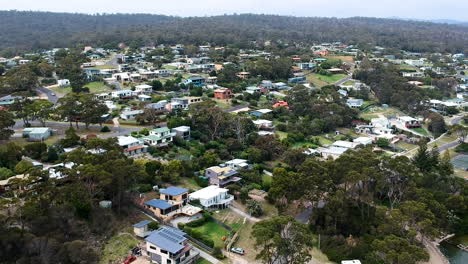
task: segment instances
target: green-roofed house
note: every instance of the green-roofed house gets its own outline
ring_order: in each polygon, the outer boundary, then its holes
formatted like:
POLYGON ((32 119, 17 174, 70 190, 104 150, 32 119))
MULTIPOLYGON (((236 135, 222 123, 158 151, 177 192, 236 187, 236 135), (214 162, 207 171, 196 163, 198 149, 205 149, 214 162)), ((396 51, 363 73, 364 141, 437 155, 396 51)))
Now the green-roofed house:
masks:
POLYGON ((161 127, 163 128, 157 128, 150 131, 148 136, 143 137, 144 142, 149 145, 154 146, 164 146, 168 145, 168 143, 172 142, 174 137, 177 133, 172 133, 169 128, 165 127, 161 127))
POLYGON ((47 127, 33 127, 29 128, 24 128, 23 131, 23 136, 24 138, 28 138, 28 141, 43 141, 47 139, 51 136, 51 129, 47 127))

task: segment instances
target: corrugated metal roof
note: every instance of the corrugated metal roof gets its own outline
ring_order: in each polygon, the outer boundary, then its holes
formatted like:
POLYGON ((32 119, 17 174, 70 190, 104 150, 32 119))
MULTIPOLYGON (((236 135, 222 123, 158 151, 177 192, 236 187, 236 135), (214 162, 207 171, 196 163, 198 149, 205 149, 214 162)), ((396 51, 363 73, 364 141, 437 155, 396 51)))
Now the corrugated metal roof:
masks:
POLYGON ((163 210, 172 207, 172 205, 163 200, 157 199, 152 199, 152 200, 145 202, 145 204, 153 207, 158 208, 163 210))
POLYGON ((140 221, 139 223, 133 225, 133 227, 140 228, 141 228, 149 224, 150 223, 152 222, 148 220, 142 220, 144 221, 140 221))
POLYGON ((150 243, 155 245, 160 248, 168 251, 173 254, 175 254, 184 248, 184 246, 180 244, 188 239, 184 237, 185 233, 177 229, 165 226, 153 232, 144 240, 150 243))
POLYGON ((169 195, 174 196, 180 195, 184 193, 188 192, 188 189, 183 188, 174 186, 172 186, 166 189, 162 189, 161 188, 160 193, 169 195))

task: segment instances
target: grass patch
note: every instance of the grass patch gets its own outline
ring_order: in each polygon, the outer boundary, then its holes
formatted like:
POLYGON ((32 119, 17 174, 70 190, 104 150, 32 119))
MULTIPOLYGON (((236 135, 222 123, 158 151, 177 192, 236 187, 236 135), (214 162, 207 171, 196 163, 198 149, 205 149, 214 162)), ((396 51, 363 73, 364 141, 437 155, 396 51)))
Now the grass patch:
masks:
POLYGON ((214 221, 210 221, 199 227, 194 228, 193 230, 197 230, 198 231, 202 234, 206 235, 211 238, 214 242, 215 243, 215 247, 219 247, 223 248, 224 244, 224 242, 222 239, 223 237, 227 237, 229 233, 230 232, 215 222, 214 221))
POLYGON ((122 259, 126 257, 131 249, 138 245, 138 240, 129 234, 121 234, 113 237, 107 242, 102 252, 102 256, 99 263, 102 264, 106 264, 110 262, 114 262, 122 259))
POLYGON ((196 182, 194 178, 190 178, 182 177, 179 185, 184 188, 192 190, 200 190, 201 188, 196 182))
POLYGON ((198 264, 210 264, 212 263, 207 260, 202 258, 201 258, 195 263, 198 264))
POLYGON ((336 74, 328 76, 326 75, 321 75, 317 73, 312 73, 314 74, 310 75, 311 81, 315 84, 319 85, 320 87, 323 86, 333 83, 334 83, 346 77, 346 75, 344 74, 336 74))
POLYGON ((400 141, 395 145, 398 147, 406 150, 410 150, 414 149, 418 147, 417 145, 411 144, 401 141, 400 141))
POLYGON ((330 60, 341 60, 341 61, 350 63, 354 62, 354 56, 343 56, 336 55, 332 55, 324 57, 330 60))
POLYGON ((343 85, 344 86, 348 86, 356 84, 355 83, 355 81, 351 80, 347 81, 341 85, 343 85))
POLYGON ((72 89, 70 86, 66 87, 61 87, 57 86, 55 87, 51 87, 50 90, 51 90, 58 95, 62 96, 67 94, 70 93, 71 93, 72 89))
POLYGON ((333 143, 334 142, 322 136, 317 137, 319 138, 319 141, 320 145, 329 145, 333 143))
POLYGON ((429 136, 429 133, 423 128, 411 128, 411 130, 416 132, 425 136, 429 136))
POLYGON ((104 69, 114 69, 117 67, 113 67, 115 66, 104 64, 106 65, 97 65, 91 68, 92 69, 101 69, 99 70, 104 69))
POLYGON ((162 68, 163 69, 176 70, 178 68, 176 66, 170 65, 163 65, 162 68))
POLYGON ((287 138, 288 133, 280 131, 275 131, 275 133, 279 138, 281 140, 285 139, 286 138, 287 138))
POLYGON ((267 174, 262 174, 262 181, 263 185, 271 186, 272 180, 272 176, 271 176, 267 174))
POLYGON ((111 88, 107 86, 102 82, 91 82, 83 86, 89 88, 90 93, 98 93, 111 92, 112 90, 111 88))

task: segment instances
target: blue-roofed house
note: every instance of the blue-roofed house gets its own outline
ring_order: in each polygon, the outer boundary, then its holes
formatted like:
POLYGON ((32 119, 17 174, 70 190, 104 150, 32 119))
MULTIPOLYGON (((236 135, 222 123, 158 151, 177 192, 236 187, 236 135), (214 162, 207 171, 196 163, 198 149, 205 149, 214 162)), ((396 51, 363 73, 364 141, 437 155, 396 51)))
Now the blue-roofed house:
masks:
POLYGON ((148 225, 149 224, 152 222, 148 220, 143 220, 138 223, 133 225, 135 235, 139 237, 144 237, 148 236, 151 232, 151 230, 149 230, 148 225))
POLYGON ((0 106, 7 106, 12 104, 16 101, 14 100, 21 100, 24 98, 20 96, 16 96, 8 95, 6 96, 0 97, 0 106))
POLYGON ((189 244, 184 232, 175 228, 164 226, 154 231, 145 239, 146 243, 146 249, 152 263, 165 264, 187 264, 196 263, 200 253, 191 249, 194 248, 189 244))
POLYGON ((32 127, 30 128, 24 128, 23 131, 23 137, 28 139, 28 141, 43 141, 47 139, 51 136, 51 129, 47 127, 32 127))
POLYGON ((205 85, 206 85, 206 79, 200 76, 194 76, 189 78, 183 82, 185 86, 193 85, 195 87, 201 87, 205 85))
POLYGON ((155 216, 165 221, 169 221, 179 215, 193 216, 199 213, 202 209, 189 205, 188 202, 189 198, 188 193, 188 189, 173 186, 166 189, 160 189, 160 199, 153 199, 145 202, 145 207, 151 211, 155 216))

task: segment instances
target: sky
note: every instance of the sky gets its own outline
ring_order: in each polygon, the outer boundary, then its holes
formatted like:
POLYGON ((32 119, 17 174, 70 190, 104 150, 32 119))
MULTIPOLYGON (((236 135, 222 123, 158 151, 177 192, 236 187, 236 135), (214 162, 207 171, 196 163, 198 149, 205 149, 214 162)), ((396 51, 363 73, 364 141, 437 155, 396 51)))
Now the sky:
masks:
POLYGON ((468 21, 468 0, 0 0, 0 10, 22 10, 89 13, 147 13, 180 16, 205 16, 238 13, 276 14, 281 15, 304 16, 337 17, 351 17, 355 16, 378 17, 393 17, 430 20, 439 19, 446 19, 464 21, 468 21))

